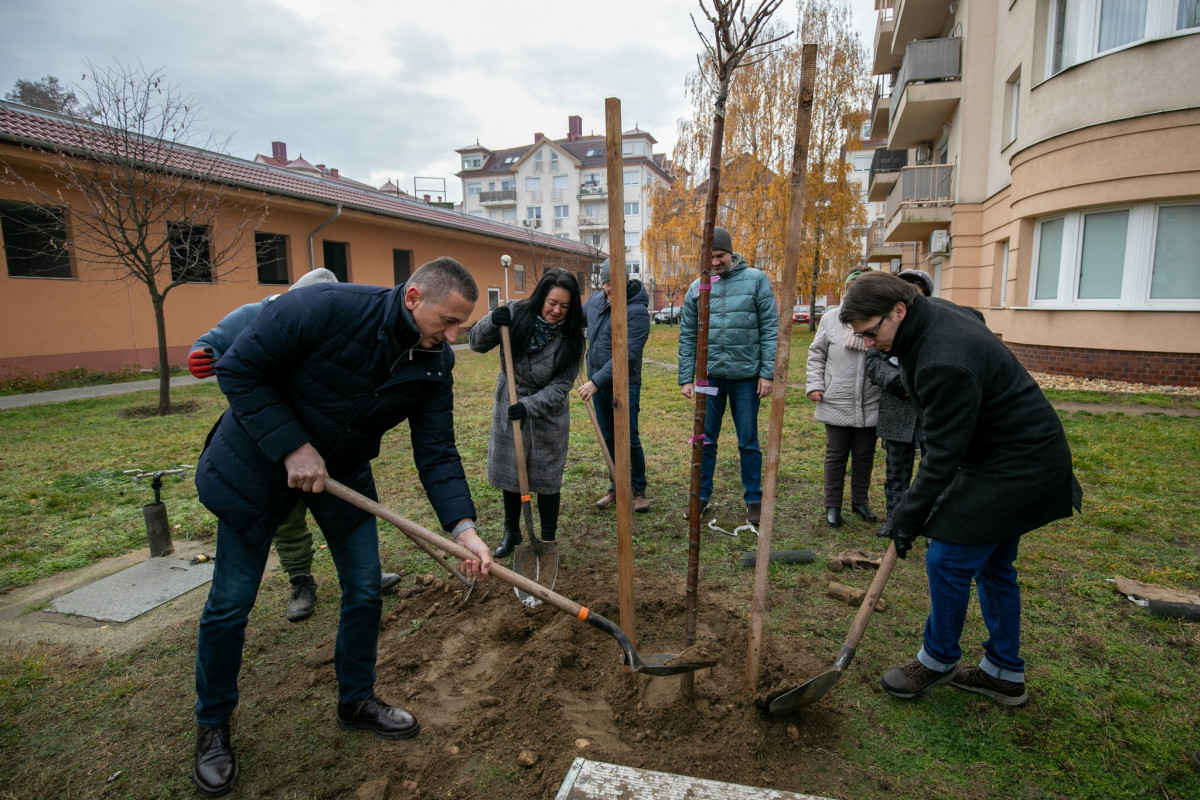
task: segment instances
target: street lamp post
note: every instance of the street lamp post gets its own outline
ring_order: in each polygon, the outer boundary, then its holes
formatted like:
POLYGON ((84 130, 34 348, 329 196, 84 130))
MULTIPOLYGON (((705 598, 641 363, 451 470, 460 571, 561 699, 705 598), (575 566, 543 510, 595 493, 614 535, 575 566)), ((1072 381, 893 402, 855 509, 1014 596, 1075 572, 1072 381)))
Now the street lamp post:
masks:
POLYGON ((505 291, 505 305, 509 305, 509 284, 508 269, 512 262, 512 258, 507 254, 503 254, 500 259, 504 271, 505 291))

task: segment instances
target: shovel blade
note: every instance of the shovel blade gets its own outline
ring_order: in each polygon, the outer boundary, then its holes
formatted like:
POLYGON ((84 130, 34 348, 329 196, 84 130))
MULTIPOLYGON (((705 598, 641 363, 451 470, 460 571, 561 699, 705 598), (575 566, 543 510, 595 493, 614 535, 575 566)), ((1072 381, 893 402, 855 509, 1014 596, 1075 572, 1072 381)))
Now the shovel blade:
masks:
POLYGON ((677 657, 675 654, 652 654, 638 656, 641 663, 635 671, 652 676, 670 676, 689 673, 715 666, 716 661, 686 662, 674 662, 677 657))
MULTIPOLYGON (((513 551, 513 571, 522 576, 536 582, 549 590, 553 590, 557 578, 559 561, 558 554, 558 543, 554 541, 545 542, 538 541, 517 545, 513 551)), ((528 607, 533 608, 543 602, 538 598, 515 587, 514 591, 519 600, 528 607)))
POLYGON ((822 674, 796 688, 786 692, 775 698, 769 705, 769 712, 773 715, 780 715, 794 712, 813 703, 825 695, 839 681, 843 671, 835 669, 822 674))

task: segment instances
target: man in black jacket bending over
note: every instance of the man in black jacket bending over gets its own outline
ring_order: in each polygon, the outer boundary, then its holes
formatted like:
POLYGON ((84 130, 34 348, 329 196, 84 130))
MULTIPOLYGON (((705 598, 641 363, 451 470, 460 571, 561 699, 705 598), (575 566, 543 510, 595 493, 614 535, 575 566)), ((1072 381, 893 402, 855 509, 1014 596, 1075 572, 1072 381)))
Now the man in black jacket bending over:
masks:
POLYGON ((927 451, 914 480, 888 521, 898 556, 904 557, 919 534, 930 538, 926 560, 931 606, 918 659, 883 673, 882 687, 894 697, 912 699, 943 683, 988 696, 1008 706, 1021 707, 1028 702, 1020 654, 1020 596, 1015 565, 1021 535, 1079 510, 1082 492, 1073 474, 1071 454, 1061 422, 1033 379, 1001 341, 970 310, 939 299, 922 297, 914 286, 883 272, 871 272, 855 281, 841 307, 841 317, 869 345, 900 359, 903 381, 924 421, 927 451), (974 579, 988 636, 980 665, 959 669, 959 643, 974 579))
POLYGON ((262 311, 218 361, 215 374, 230 406, 214 428, 198 465, 196 480, 200 501, 219 518, 213 583, 200 621, 196 664, 197 732, 193 779, 200 792, 213 797, 229 792, 237 774, 228 723, 238 700, 237 684, 246 624, 265 568, 272 533, 300 500, 304 502, 323 531, 343 589, 335 655, 338 684, 337 725, 344 729, 365 729, 387 739, 409 738, 419 732, 419 723, 403 709, 386 704, 374 695, 376 650, 381 614, 380 568, 375 517, 322 491, 327 475, 372 498, 377 498, 370 462, 378 454, 382 435, 403 421, 409 422, 413 455, 423 487, 444 529, 479 558, 461 564, 466 577, 487 575, 491 552, 476 533, 474 508, 453 434, 452 352, 449 346, 479 298, 473 278, 456 260, 441 257, 419 268, 406 283, 393 289, 345 284, 322 284, 282 295, 262 311))

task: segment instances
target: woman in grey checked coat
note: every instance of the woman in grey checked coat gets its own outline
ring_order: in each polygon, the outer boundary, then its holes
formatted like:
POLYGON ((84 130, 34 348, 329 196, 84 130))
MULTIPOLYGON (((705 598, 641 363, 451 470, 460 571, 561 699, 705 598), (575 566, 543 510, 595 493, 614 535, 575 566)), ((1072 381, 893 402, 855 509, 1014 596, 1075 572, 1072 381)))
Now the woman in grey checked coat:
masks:
POLYGON ((489 442, 487 468, 489 483, 502 490, 504 501, 504 537, 494 551, 495 559, 506 557, 520 541, 521 499, 511 421, 520 419, 531 493, 536 493, 542 540, 556 539, 562 477, 568 448, 570 408, 568 399, 578 372, 584 346, 584 323, 579 285, 569 271, 554 268, 545 273, 527 300, 497 309, 474 325, 468 338, 472 351, 487 352, 501 343, 500 327, 509 325, 518 402, 510 405, 504 359, 500 358, 489 442))

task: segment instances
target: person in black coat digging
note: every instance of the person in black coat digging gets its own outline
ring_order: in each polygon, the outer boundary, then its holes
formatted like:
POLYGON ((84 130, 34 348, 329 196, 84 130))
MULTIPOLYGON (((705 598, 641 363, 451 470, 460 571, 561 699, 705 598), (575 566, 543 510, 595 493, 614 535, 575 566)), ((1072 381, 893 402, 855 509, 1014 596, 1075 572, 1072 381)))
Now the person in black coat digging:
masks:
POLYGON ((913 699, 944 683, 987 696, 1014 708, 1028 703, 1024 665, 1020 655, 1020 594, 1014 565, 1022 535, 1081 509, 1082 491, 1073 473, 1071 453, 1061 421, 1033 379, 1010 351, 970 310, 936 298, 924 298, 913 286, 889 274, 875 271, 859 278, 850 289, 841 308, 842 317, 867 344, 900 359, 904 383, 924 421, 927 452, 910 487, 888 521, 898 556, 905 557, 919 534, 930 539, 926 559, 931 605, 917 659, 889 670, 881 678, 882 687, 896 698, 913 699), (980 664, 959 669, 959 646, 973 580, 978 592, 983 619, 989 634, 980 664))

